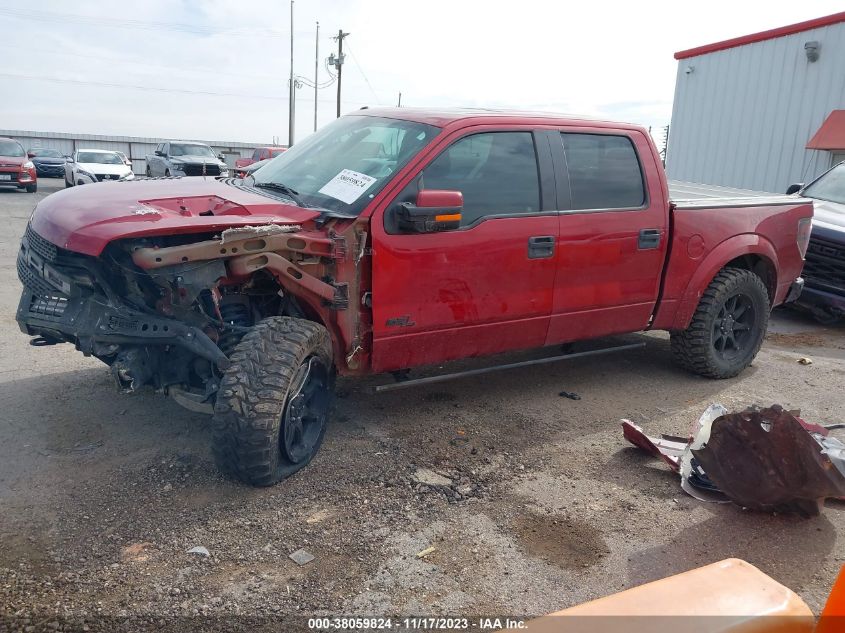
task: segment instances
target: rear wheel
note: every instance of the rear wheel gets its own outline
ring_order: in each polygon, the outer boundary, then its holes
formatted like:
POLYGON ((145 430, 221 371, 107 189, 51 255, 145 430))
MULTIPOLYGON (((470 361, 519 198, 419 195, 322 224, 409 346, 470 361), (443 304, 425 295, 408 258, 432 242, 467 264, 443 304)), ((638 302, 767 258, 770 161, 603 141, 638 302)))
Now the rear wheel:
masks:
POLYGON ((145 173, 146 177, 151 178, 152 176, 152 174, 151 169, 149 165, 146 166, 145 173))
POLYGON ((768 293, 760 277, 746 269, 726 268, 719 272, 704 293, 687 330, 671 333, 671 347, 675 363, 688 370, 710 378, 729 378, 737 375, 751 363, 761 347, 768 323, 770 308, 768 293))
POLYGON ((166 169, 164 175, 166 177, 170 177, 171 175, 171 173, 169 169, 166 169))
POLYGON ((319 324, 291 317, 271 317, 260 322, 236 345, 231 355, 232 364, 223 375, 215 406, 212 447, 218 466, 225 472, 251 485, 266 486, 279 482, 307 465, 319 449, 323 439, 330 405, 333 382, 332 348, 327 330, 319 324))

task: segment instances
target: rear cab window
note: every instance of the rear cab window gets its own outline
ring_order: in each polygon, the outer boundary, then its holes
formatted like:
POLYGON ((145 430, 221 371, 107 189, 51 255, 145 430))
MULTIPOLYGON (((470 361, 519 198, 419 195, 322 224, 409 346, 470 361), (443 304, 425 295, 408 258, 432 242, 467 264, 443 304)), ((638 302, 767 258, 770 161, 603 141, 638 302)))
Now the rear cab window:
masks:
POLYGON ((562 132, 562 137, 571 193, 571 210, 640 209, 647 203, 643 171, 633 143, 628 136, 619 135, 562 132))

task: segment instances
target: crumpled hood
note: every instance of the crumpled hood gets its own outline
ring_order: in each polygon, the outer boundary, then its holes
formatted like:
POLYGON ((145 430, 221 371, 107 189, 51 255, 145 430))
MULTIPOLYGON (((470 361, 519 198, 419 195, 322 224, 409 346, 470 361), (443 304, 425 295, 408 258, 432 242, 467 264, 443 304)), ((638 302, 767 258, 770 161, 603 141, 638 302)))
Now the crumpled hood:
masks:
POLYGON ((134 237, 209 232, 242 226, 276 224, 303 224, 319 216, 319 212, 289 204, 209 178, 159 179, 100 183, 95 186, 85 186, 62 190, 47 197, 38 204, 31 218, 31 226, 41 236, 59 246, 79 253, 96 256, 113 240, 134 237))
POLYGON ((813 199, 814 205, 814 211, 813 224, 819 226, 845 232, 845 204, 838 203, 817 199, 813 199))

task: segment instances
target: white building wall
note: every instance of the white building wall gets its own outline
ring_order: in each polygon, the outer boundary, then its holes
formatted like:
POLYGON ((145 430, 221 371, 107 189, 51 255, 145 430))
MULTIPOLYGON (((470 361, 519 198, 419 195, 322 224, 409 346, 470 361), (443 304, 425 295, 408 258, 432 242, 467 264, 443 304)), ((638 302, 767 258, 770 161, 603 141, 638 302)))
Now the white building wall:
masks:
POLYGON ((808 181, 832 165, 832 152, 804 148, 831 110, 845 108, 845 22, 789 35, 679 60, 667 158, 667 172, 670 179, 781 193, 790 183, 808 181), (817 40, 820 45, 820 58, 811 64, 807 59, 803 44, 817 40))

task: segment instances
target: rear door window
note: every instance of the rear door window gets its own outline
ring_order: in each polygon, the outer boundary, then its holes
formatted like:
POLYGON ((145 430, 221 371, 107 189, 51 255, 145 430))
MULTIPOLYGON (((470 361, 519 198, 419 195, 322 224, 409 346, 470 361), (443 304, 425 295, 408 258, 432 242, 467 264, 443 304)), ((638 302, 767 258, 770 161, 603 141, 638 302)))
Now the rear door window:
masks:
POLYGON ((421 185, 423 189, 453 190, 462 192, 464 199, 462 225, 469 225, 486 216, 508 214, 535 213, 540 211, 540 191, 537 159, 532 132, 494 132, 471 135, 458 140, 443 152, 423 171, 421 185))
POLYGON ((642 170, 633 144, 627 136, 576 133, 562 133, 572 199, 571 210, 642 208, 645 203, 645 191, 642 170))

